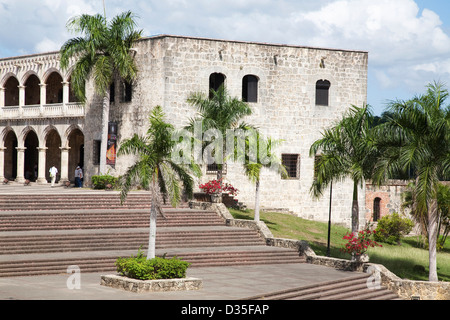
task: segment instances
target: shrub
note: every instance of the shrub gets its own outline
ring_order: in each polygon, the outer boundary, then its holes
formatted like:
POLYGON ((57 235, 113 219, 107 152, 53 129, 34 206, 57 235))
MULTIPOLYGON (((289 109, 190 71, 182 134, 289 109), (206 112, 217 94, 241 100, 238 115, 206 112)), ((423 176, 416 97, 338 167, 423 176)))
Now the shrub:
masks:
POLYGON ((393 213, 393 214, 385 216, 378 221, 378 224, 376 229, 375 238, 376 241, 383 242, 391 244, 400 244, 401 238, 406 235, 413 229, 414 223, 409 219, 405 217, 401 217, 398 213, 393 213))
POLYGON ((217 180, 212 180, 200 185, 199 188, 203 191, 208 194, 211 194, 223 192, 228 193, 231 195, 237 195, 238 191, 238 189, 234 188, 231 184, 227 183, 222 183, 221 179, 217 180))
POLYGON ((109 175, 94 175, 96 176, 92 176, 91 181, 92 179, 92 185, 94 189, 106 189, 108 185, 111 185, 113 189, 117 184, 119 178, 109 175))
POLYGON ((372 231, 368 228, 364 229, 366 230, 362 230, 356 233, 348 233, 342 238, 347 241, 343 246, 342 251, 356 256, 360 256, 367 252, 369 247, 381 246, 375 241, 371 239, 372 235, 376 235, 376 231, 372 231))
POLYGON ((128 258, 118 258, 116 261, 116 265, 118 273, 124 276, 135 279, 144 280, 168 279, 185 278, 186 276, 186 271, 190 264, 175 257, 168 259, 164 257, 157 257, 147 260, 139 249, 137 256, 132 256, 128 258))

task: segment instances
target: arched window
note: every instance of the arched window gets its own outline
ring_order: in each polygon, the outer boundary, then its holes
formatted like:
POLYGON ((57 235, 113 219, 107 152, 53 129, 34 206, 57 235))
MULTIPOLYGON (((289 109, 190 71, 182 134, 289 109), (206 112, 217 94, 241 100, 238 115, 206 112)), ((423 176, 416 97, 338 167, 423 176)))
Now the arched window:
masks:
POLYGON ((4 86, 5 88, 5 101, 4 105, 7 106, 18 106, 19 104, 19 87, 18 89, 19 84, 18 80, 13 76, 11 76, 6 82, 4 86))
POLYGON ((329 104, 329 89, 331 85, 329 81, 327 80, 320 80, 316 82, 316 105, 324 106, 328 106, 329 104))
POLYGON ((380 218, 380 210, 381 198, 378 197, 374 199, 373 208, 373 221, 375 222, 379 220, 380 218))
POLYGON ((242 99, 245 103, 246 102, 256 103, 258 99, 258 79, 256 76, 252 75, 247 75, 243 77, 242 86, 242 99))
POLYGON ((217 91, 220 87, 221 86, 225 84, 225 75, 220 73, 213 73, 210 75, 209 82, 209 86, 210 98, 211 96, 211 90, 217 91))

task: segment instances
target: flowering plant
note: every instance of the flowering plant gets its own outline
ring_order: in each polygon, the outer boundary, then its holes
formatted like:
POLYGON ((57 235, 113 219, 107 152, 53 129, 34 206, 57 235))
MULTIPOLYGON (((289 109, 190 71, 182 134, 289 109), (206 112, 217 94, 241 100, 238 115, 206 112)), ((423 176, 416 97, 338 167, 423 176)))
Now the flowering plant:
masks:
POLYGON ((349 241, 343 245, 345 246, 341 249, 342 251, 353 255, 360 256, 366 252, 369 247, 381 246, 375 241, 371 239, 372 235, 377 231, 372 231, 367 228, 364 230, 360 231, 357 233, 348 233, 342 238, 349 241))
POLYGON ((238 192, 238 190, 230 184, 228 183, 223 184, 221 179, 217 180, 212 180, 200 185, 199 188, 208 194, 213 194, 223 192, 229 193, 231 195, 236 195, 238 192))

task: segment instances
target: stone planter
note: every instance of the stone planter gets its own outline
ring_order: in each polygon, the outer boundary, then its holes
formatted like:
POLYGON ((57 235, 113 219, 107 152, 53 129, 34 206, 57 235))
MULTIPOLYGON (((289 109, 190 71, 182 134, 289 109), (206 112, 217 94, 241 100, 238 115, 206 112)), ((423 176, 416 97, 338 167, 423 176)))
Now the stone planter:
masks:
POLYGON ((211 201, 213 203, 222 203, 222 193, 215 193, 210 195, 211 201))
POLYGON ((194 290, 198 290, 203 287, 203 283, 201 279, 195 278, 170 279, 154 280, 142 280, 134 279, 118 275, 103 275, 101 278, 101 285, 133 292, 137 293, 150 292, 164 292, 173 291, 194 290))
POLYGON ((365 253, 361 255, 352 254, 351 262, 368 263, 369 261, 369 257, 367 253, 365 253))

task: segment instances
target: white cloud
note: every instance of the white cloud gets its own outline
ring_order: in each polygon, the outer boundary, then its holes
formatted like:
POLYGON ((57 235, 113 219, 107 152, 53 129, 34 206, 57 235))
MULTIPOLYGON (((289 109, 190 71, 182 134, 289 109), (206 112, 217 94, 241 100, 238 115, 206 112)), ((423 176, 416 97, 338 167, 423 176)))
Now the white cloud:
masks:
MULTIPOLYGON (((412 91, 422 91, 426 83, 439 79, 450 82, 450 39, 437 13, 427 9, 421 11, 414 0, 266 0, 170 0, 166 1, 154 0, 105 0, 107 17, 111 17, 126 10, 131 10, 139 16, 138 23, 147 36, 161 33, 181 35, 326 47, 369 51, 369 64, 370 86, 379 89, 400 89, 412 91)), ((0 57, 54 50, 70 37, 65 27, 67 19, 83 13, 103 13, 103 2, 98 0, 45 0, 38 2, 34 0, 0 0, 0 57)))

